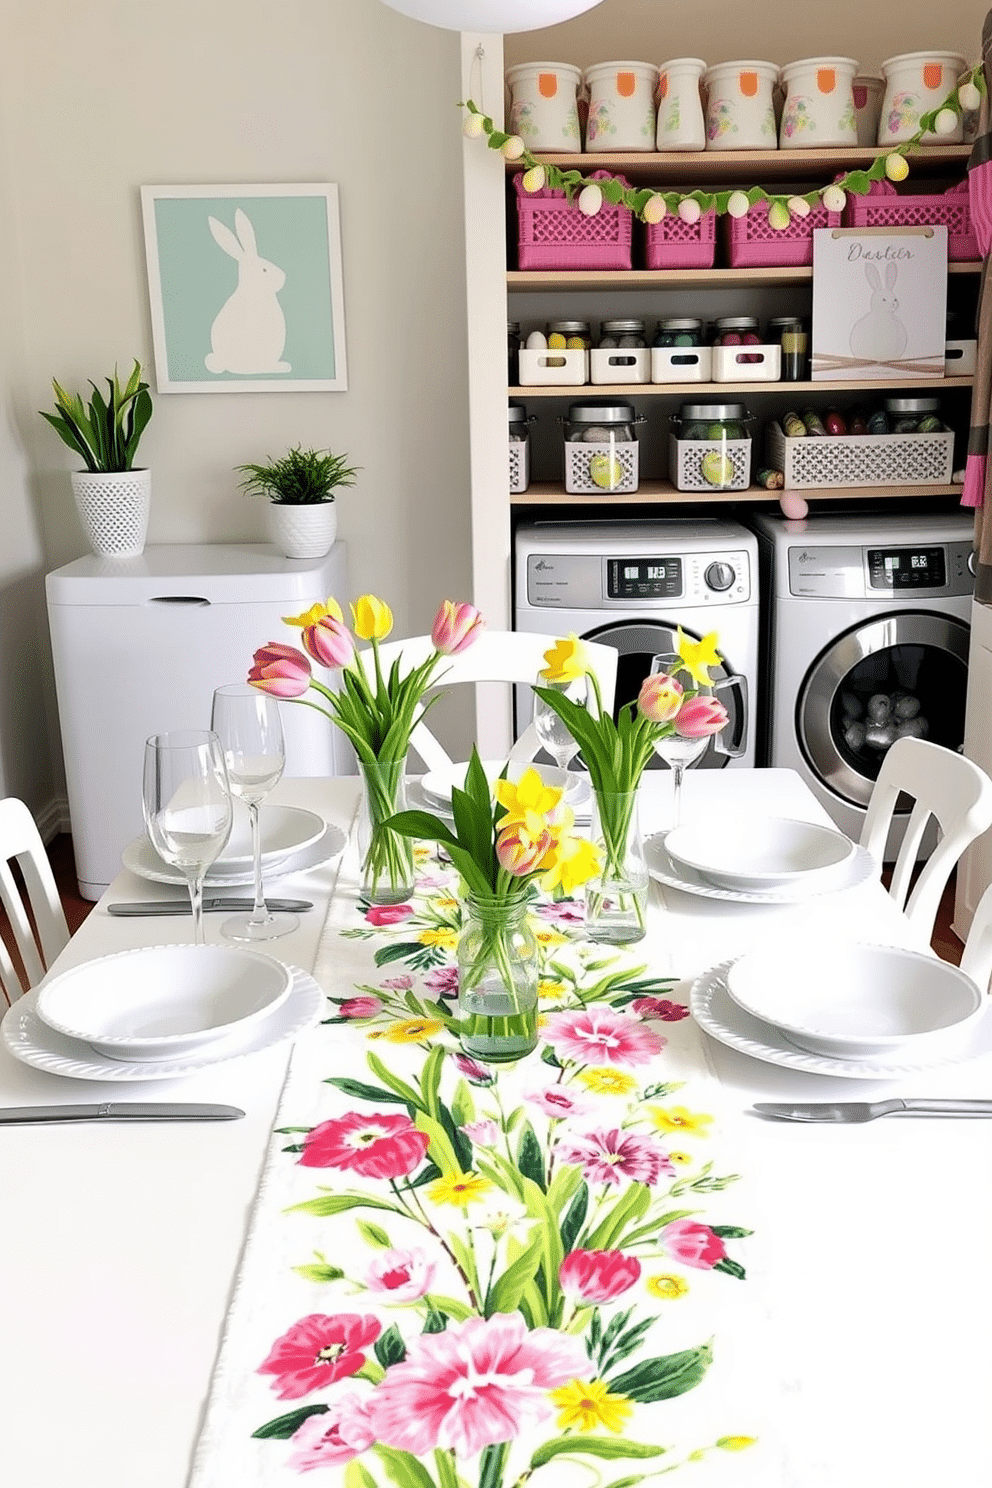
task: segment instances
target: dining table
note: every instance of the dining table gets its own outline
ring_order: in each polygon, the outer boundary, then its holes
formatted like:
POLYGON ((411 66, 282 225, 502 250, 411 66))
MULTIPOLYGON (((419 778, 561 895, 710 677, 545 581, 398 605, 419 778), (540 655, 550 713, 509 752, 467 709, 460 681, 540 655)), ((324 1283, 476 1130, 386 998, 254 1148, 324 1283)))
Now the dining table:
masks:
MULTIPOLYGON (((679 890, 652 878, 642 962, 678 1021, 656 1023, 656 1046, 694 1051, 712 1124, 668 1136, 698 1161, 697 1201, 723 1220, 724 1274, 670 1267, 657 1295, 692 1281, 697 1333, 713 1324, 718 1362, 696 1390, 646 1407, 668 1456, 609 1460, 627 1433, 616 1423, 590 1457, 546 1466, 536 1485, 632 1486, 678 1468, 690 1483, 772 1488, 986 1488, 992 1480, 988 1425, 992 1384, 992 1120, 901 1116, 854 1124, 802 1125, 756 1115, 756 1101, 872 1101, 893 1096, 992 1098, 992 1039, 977 1037, 963 1058, 887 1078, 849 1078, 753 1056, 698 1028, 684 1009, 712 968, 786 936, 817 948, 853 939, 929 951, 882 885, 877 865, 846 888, 785 903, 753 903, 679 890), (701 1434, 716 1420, 724 1434, 679 1457, 686 1421, 701 1434)), ((23 1062, 0 1040, 0 1107, 116 1101, 215 1101, 241 1108, 244 1119, 213 1123, 94 1123, 0 1126, 0 1482, 7 1488, 253 1488, 301 1481, 359 1488, 426 1483, 396 1468, 339 1470, 334 1455, 287 1464, 285 1440, 226 1443, 225 1422, 240 1406, 239 1358, 250 1358, 251 1389, 271 1395, 271 1418, 298 1408, 300 1393, 271 1393, 254 1340, 265 1337, 267 1235, 258 1214, 267 1195, 270 1226, 287 1206, 272 1171, 309 1123, 298 1091, 303 1072, 344 1087, 366 1078, 345 1004, 356 995, 355 958, 373 953, 381 982, 407 966, 380 953, 395 924, 347 929, 358 886, 353 833, 360 783, 346 778, 282 780, 270 801, 314 811, 348 838, 345 848, 311 867, 271 878, 270 891, 313 901, 294 932, 261 948, 316 979, 327 999, 320 1020, 294 1038, 166 1080, 77 1079, 23 1062)), ((829 824, 823 808, 794 771, 733 768, 686 772, 683 821, 766 815, 829 824)), ((112 903, 182 895, 123 868, 52 966, 49 975, 123 951, 190 940, 190 916, 113 917, 112 903)), ((670 772, 645 772, 640 816, 647 839, 670 824, 670 772)), ((298 1238, 297 1271, 349 1269, 348 1255, 298 1238)), ((294 1196, 332 1193, 342 1171, 294 1163, 294 1196)), ((677 1302, 653 1326, 676 1349, 693 1333, 677 1318, 677 1302)), ((656 1054, 659 1101, 681 1111, 678 1081, 665 1088, 665 1054, 656 1054)), ((326 1313, 330 1304, 297 1276, 301 1312, 326 1313)), ((384 1205, 361 1232, 373 1247, 393 1222, 384 1205)), ((442 1488, 475 1488, 475 1471, 438 1478, 442 1488)), ((362 1315, 367 1300, 343 1291, 333 1304, 362 1315)), ((221 915, 206 915, 206 939, 219 944, 221 915)), ((535 1053, 521 1079, 550 1072, 535 1053)), ((449 1321, 429 1311, 424 1335, 449 1321)))

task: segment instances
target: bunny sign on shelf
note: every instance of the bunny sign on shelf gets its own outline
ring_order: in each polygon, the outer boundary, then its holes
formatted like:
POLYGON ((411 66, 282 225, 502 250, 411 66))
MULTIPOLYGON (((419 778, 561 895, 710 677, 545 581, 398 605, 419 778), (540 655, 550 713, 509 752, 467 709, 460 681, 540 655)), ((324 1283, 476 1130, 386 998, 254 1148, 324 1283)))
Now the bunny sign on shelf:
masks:
POLYGON ((342 391, 347 389, 338 188, 329 184, 229 186, 144 186, 142 200, 157 385, 158 392, 257 391, 342 391))
POLYGON ((926 227, 897 229, 823 229, 814 231, 812 359, 812 380, 895 380, 944 375, 947 253, 947 227, 926 227))

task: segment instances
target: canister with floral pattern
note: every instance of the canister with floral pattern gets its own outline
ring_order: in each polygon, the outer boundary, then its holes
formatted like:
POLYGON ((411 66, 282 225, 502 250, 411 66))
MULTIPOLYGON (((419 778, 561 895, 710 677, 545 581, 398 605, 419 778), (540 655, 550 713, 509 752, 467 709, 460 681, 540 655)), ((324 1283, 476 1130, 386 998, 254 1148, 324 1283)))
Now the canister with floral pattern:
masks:
POLYGON ((659 68, 656 146, 658 151, 683 150, 701 150, 705 148, 706 132, 700 89, 701 80, 706 67, 705 61, 695 58, 681 58, 662 63, 659 68))
POLYGON ((511 97, 509 117, 509 131, 520 136, 530 150, 575 151, 582 149, 576 96, 583 76, 580 69, 569 64, 550 62, 535 62, 514 66, 507 71, 506 78, 511 97))
POLYGON ((589 96, 585 147, 587 152, 636 151, 653 151, 655 147, 656 117, 654 97, 658 73, 657 66, 644 62, 619 61, 595 64, 585 70, 584 80, 589 96))
POLYGON ((774 149, 777 143, 773 90, 779 75, 779 67, 771 62, 747 60, 715 64, 705 71, 703 82, 707 93, 706 112, 706 148, 711 150, 774 149))
POLYGON ((857 145, 867 147, 874 147, 877 142, 884 83, 880 76, 860 74, 854 78, 853 94, 857 133, 857 145))
POLYGON ((779 135, 779 148, 792 149, 854 146, 857 142, 857 127, 852 84, 859 64, 853 59, 841 57, 817 57, 788 63, 782 70, 781 79, 786 91, 779 135))
MULTIPOLYGON (((883 62, 881 68, 885 89, 878 129, 878 144, 884 146, 895 145, 911 138, 918 130, 921 115, 940 107, 956 86, 958 77, 965 67, 965 59, 959 54, 943 51, 921 52, 898 55, 883 62)), ((922 136, 925 143, 960 143, 962 138, 961 117, 959 113, 954 130, 940 136, 928 131, 922 136)))

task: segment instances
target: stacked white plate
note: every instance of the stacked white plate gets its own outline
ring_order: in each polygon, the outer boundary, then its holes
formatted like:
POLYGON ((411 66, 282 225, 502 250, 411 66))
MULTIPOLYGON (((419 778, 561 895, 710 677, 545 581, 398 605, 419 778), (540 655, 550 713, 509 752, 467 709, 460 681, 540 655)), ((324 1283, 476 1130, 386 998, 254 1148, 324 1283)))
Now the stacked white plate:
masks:
POLYGON ((803 821, 767 817, 702 819, 650 839, 646 845, 648 866, 653 875, 664 884, 709 897, 760 903, 792 902, 814 895, 850 887, 877 873, 873 858, 836 828, 803 821))
MULTIPOLYGON (((263 805, 259 812, 263 878, 267 884, 274 878, 313 867, 341 850, 345 842, 344 833, 337 826, 327 823, 315 812, 293 807, 263 805)), ((253 859, 247 813, 237 808, 232 834, 222 854, 207 871, 204 882, 207 888, 233 887, 251 883, 253 879, 253 859)), ((186 886, 185 876, 162 860, 147 837, 143 835, 129 843, 122 855, 123 866, 149 881, 186 886)))
POLYGON ((187 944, 136 949, 85 962, 43 982, 37 990, 14 1003, 2 1022, 3 1041, 14 1055, 33 1066, 79 1078, 122 1080, 174 1078, 210 1064, 256 1052, 293 1036, 317 1020, 323 1004, 323 993, 312 977, 259 951, 243 947, 187 944))

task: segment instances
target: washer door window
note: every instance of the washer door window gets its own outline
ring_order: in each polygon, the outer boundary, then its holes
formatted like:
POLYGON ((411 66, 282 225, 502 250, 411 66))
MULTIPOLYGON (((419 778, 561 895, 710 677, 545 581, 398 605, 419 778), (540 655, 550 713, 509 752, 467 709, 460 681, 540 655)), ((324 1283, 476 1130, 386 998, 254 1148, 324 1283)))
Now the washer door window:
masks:
MULTIPOLYGON (((678 627, 668 623, 647 621, 625 622, 617 621, 587 632, 582 638, 613 646, 619 654, 614 716, 616 718, 621 705, 636 700, 645 678, 650 674, 653 656, 666 652, 677 650, 678 627)), ((735 686, 720 694, 728 712, 727 741, 734 750, 743 749, 747 736, 747 705, 735 686)), ((711 741, 705 751, 693 764, 693 768, 723 768, 728 762, 728 755, 716 752, 711 741)), ((715 681, 732 674, 732 663, 728 660, 726 665, 711 667, 711 674, 715 681)), ((655 755, 647 768, 668 768, 663 761, 655 755)), ((703 637, 696 632, 683 626, 683 633, 697 641, 703 637)))
POLYGON ((887 750, 897 738, 907 734, 929 740, 956 751, 963 743, 970 627, 953 617, 908 611, 857 626, 835 640, 811 665, 797 701, 796 727, 800 748, 819 779, 842 799, 865 808, 887 750))

